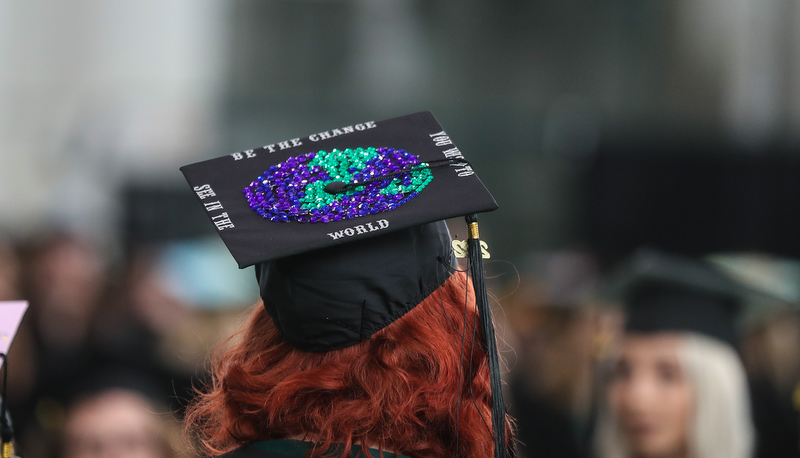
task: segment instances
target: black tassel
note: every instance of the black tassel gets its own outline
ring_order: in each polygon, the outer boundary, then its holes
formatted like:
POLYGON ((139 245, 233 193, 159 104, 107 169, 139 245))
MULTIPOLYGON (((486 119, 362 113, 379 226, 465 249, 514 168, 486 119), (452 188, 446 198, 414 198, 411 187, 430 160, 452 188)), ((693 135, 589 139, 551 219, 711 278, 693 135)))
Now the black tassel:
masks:
POLYGON ((505 458, 509 457, 506 442, 505 420, 506 412, 503 396, 498 352, 485 283, 485 279, 477 220, 477 215, 473 214, 465 217, 468 227, 469 236, 468 243, 468 252, 471 274, 476 297, 476 301, 484 337, 489 366, 492 397, 492 423, 495 449, 494 458, 505 458))

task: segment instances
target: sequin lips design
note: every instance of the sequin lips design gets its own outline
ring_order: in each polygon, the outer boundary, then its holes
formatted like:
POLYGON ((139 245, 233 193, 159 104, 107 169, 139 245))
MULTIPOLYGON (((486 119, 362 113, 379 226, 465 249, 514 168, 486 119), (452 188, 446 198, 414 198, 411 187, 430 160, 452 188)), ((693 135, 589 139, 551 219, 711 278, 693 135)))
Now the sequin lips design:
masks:
POLYGON ((418 157, 403 150, 370 147, 340 150, 310 152, 272 166, 243 190, 250 207, 262 217, 273 221, 328 222, 355 218, 394 209, 410 200, 432 181, 433 175, 426 163, 420 162, 418 157))

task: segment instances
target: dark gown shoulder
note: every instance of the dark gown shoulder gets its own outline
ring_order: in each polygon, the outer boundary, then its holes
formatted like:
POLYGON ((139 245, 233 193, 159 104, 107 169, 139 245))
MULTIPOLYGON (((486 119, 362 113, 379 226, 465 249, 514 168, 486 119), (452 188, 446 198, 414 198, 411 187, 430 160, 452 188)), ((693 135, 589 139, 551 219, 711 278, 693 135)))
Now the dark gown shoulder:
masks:
POLYGON ((218 458, 291 458, 304 455, 290 455, 263 450, 257 447, 253 444, 245 444, 245 445, 217 457, 218 458))
MULTIPOLYGON (((236 449, 215 458, 284 458, 305 457, 307 453, 314 447, 313 443, 304 441, 279 439, 275 440, 263 441, 246 444, 236 449)), ((381 455, 375 449, 369 449, 369 458, 381 457, 386 458, 394 458, 395 454, 385 452, 381 455)), ((359 445, 354 445, 351 450, 350 457, 366 458, 359 445)), ((398 455, 398 458, 408 458, 402 455, 398 455)))

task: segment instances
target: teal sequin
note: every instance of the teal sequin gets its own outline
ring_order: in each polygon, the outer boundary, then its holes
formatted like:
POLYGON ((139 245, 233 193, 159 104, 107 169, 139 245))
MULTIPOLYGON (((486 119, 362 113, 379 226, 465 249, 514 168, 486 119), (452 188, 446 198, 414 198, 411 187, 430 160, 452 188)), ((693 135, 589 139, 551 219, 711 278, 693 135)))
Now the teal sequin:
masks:
POLYGON ((418 157, 405 151, 388 148, 360 148, 314 152, 289 159, 273 166, 243 190, 251 208, 264 218, 276 221, 327 222, 353 218, 395 209, 415 196, 432 181, 433 175, 426 163, 420 162, 418 157), (335 182, 341 183, 342 192, 330 192, 325 189, 327 185, 335 182))

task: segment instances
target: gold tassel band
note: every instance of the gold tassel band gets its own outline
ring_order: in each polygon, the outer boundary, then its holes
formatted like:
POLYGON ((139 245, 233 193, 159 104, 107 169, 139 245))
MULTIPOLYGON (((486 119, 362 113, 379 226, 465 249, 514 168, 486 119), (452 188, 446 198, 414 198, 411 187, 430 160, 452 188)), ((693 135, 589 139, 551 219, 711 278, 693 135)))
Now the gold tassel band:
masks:
POLYGON ((478 223, 476 222, 472 222, 468 224, 469 239, 479 239, 479 234, 478 223))

